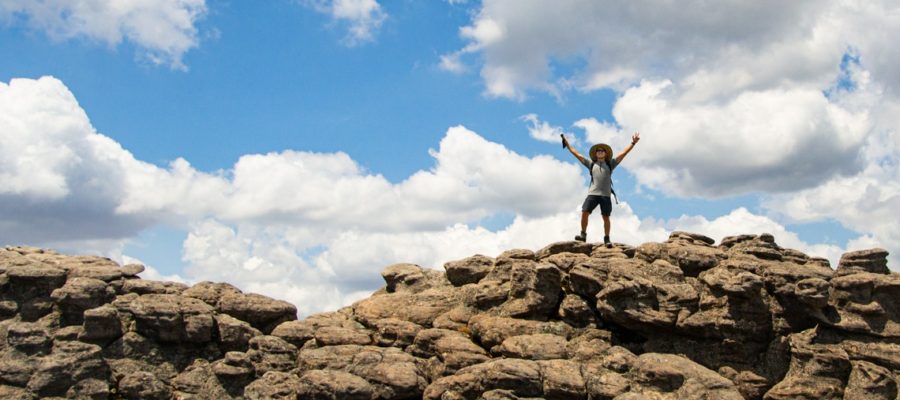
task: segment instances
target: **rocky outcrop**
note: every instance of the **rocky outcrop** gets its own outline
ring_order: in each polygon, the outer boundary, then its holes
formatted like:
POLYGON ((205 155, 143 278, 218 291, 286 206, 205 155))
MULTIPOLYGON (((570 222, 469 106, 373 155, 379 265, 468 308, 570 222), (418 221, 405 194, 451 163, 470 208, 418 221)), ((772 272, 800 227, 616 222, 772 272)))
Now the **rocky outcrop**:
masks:
POLYGON ((15 247, 0 249, 0 398, 181 399, 791 399, 898 399, 900 386, 900 275, 889 272, 885 250, 873 249, 846 253, 834 271, 825 260, 780 247, 770 234, 729 236, 718 243, 702 235, 675 231, 666 242, 608 248, 579 242, 558 242, 536 250, 512 249, 494 257, 477 255, 446 263, 445 272, 409 264, 393 264, 381 272, 386 286, 352 306, 298 320, 292 304, 241 290, 226 283, 201 282, 192 286, 138 279, 141 265, 120 266, 106 258, 62 255, 42 249, 15 247))
POLYGON ((296 320, 296 308, 288 303, 255 294, 245 294, 233 286, 206 282, 190 287, 181 283, 148 281, 137 277, 144 267, 132 264, 122 267, 110 260, 98 257, 61 255, 52 251, 23 247, 0 248, 0 398, 30 399, 37 398, 57 398, 100 399, 243 398, 245 387, 269 370, 289 370, 295 369, 297 349, 280 338, 262 335, 282 322, 296 320))

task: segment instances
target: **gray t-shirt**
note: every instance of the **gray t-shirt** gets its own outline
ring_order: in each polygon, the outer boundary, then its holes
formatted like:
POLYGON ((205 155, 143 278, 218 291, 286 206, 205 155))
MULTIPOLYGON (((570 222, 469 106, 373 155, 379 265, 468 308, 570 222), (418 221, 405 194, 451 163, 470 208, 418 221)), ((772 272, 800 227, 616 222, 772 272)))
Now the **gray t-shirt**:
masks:
MULTIPOLYGON (((611 177, 611 172, 616 168, 618 164, 617 160, 614 157, 610 162, 611 170, 604 161, 599 161, 594 164, 592 174, 592 181, 587 195, 611 196, 611 188, 612 184, 611 177)), ((592 163, 590 159, 585 159, 583 163, 585 167, 590 168, 592 163)))

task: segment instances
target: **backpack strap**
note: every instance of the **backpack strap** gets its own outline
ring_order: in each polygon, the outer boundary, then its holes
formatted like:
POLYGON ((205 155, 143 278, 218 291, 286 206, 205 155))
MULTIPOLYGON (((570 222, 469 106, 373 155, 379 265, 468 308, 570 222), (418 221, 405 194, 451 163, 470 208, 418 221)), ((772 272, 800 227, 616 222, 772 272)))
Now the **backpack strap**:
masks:
POLYGON ((594 178, 593 175, 593 166, 597 163, 594 161, 592 161, 591 165, 589 168, 589 174, 591 178, 591 186, 593 183, 594 178))
POLYGON ((618 204, 618 201, 617 196, 613 187, 613 182, 611 178, 611 176, 613 169, 610 161, 605 161, 606 164, 610 171, 610 175, 611 193, 615 200, 616 204, 618 204))

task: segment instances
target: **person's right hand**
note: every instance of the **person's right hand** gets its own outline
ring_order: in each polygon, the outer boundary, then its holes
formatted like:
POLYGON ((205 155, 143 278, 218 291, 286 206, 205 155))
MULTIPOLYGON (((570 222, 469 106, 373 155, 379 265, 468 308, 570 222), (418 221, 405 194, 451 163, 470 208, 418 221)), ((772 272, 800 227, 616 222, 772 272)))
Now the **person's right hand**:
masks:
POLYGON ((568 148, 569 146, 569 144, 567 140, 563 134, 560 135, 562 139, 562 144, 564 148, 568 148))

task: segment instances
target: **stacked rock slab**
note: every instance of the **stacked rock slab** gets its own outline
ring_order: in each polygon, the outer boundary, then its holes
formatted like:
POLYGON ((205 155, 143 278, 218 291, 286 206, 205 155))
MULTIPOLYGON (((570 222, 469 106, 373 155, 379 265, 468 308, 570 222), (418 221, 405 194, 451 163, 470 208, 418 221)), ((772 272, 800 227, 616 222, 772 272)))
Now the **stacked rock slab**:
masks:
POLYGON ((900 276, 889 271, 885 250, 874 249, 845 253, 835 271, 826 260, 781 247, 770 234, 726 237, 718 243, 702 235, 675 231, 666 242, 608 248, 579 242, 558 242, 537 250, 513 249, 493 257, 478 255, 446 263, 445 272, 409 264, 394 264, 383 269, 384 287, 351 306, 297 320, 293 304, 242 291, 226 283, 203 282, 193 285, 139 279, 140 265, 121 266, 105 258, 61 255, 52 251, 22 247, 0 248, 0 398, 181 399, 545 399, 898 399, 900 392, 900 276))
POLYGON ((230 285, 205 282, 190 287, 180 283, 143 280, 136 276, 145 269, 137 264, 122 266, 106 258, 87 256, 65 256, 52 251, 26 247, 8 247, 0 250, 0 399, 66 398, 99 399, 243 398, 245 387, 269 370, 292 370, 296 364, 296 348, 277 337, 263 335, 282 322, 296 320, 296 307, 286 302, 254 294, 244 294, 230 285), (287 353, 273 341, 282 342, 294 350, 287 353))

